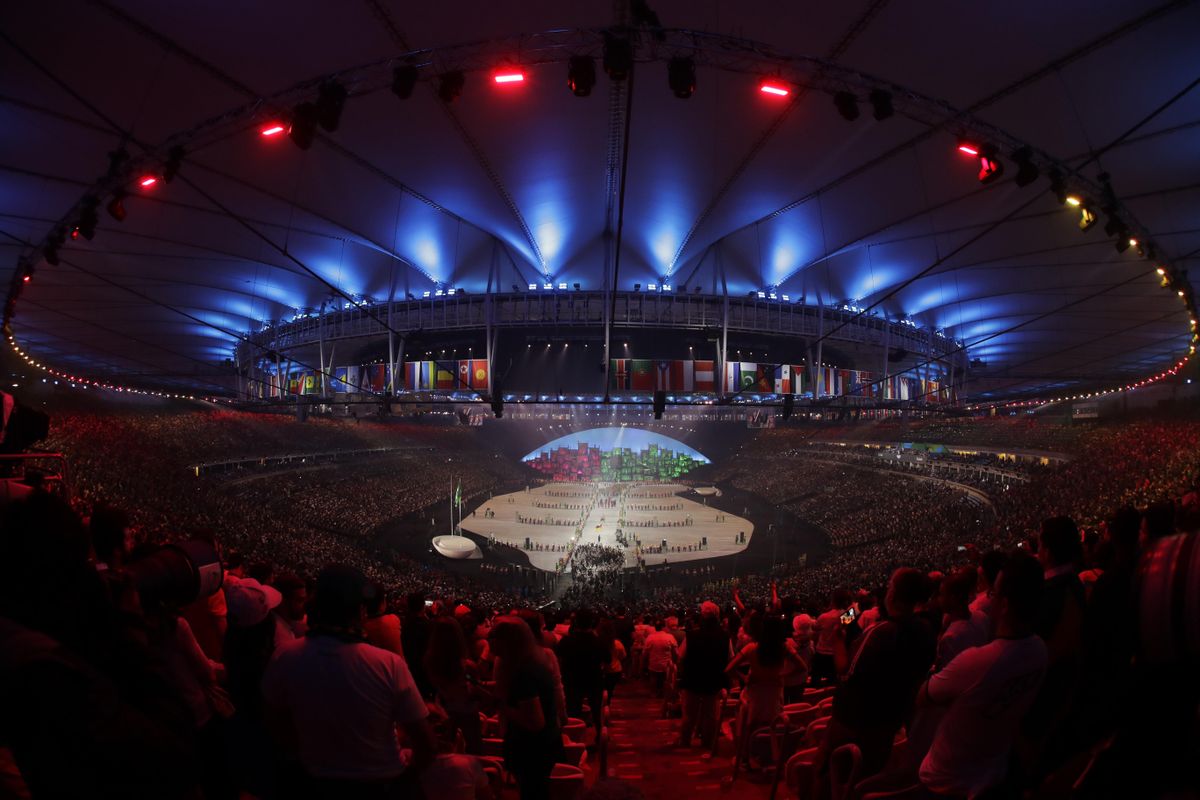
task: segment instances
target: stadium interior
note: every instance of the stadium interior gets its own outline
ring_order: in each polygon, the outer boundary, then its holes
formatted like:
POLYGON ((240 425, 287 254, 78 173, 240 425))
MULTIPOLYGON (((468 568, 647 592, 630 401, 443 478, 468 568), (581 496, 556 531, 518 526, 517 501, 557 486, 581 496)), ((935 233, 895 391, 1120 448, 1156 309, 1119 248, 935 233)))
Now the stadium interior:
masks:
POLYGON ((817 3, 633 0, 604 3, 464 3, 445 9, 389 0, 179 4, 131 0, 49 0, 0 6, 0 268, 7 288, 0 352, 0 798, 615 800, 721 796, 759 800, 1200 799, 1200 376, 1194 266, 1200 255, 1200 1, 976 4, 875 0, 817 3))

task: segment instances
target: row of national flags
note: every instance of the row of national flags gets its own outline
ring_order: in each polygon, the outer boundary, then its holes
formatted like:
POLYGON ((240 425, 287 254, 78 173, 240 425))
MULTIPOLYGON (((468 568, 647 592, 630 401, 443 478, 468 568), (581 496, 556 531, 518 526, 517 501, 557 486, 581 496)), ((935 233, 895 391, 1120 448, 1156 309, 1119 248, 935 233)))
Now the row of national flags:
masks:
POLYGON ((619 391, 652 391, 661 390, 677 392, 716 392, 715 362, 710 360, 661 360, 639 359, 611 359, 610 363, 609 380, 611 389, 619 391))
MULTIPOLYGON (((464 359, 460 360, 416 361, 403 364, 403 372, 397 374, 397 390, 487 391, 490 387, 487 359, 464 359)), ((360 366, 333 367, 327 377, 328 389, 331 393, 386 392, 390 385, 390 370, 385 363, 360 366)), ((288 389, 289 394, 319 394, 321 390, 321 376, 314 371, 293 372, 289 378, 288 389)))
MULTIPOLYGON (((888 400, 909 400, 928 403, 954 402, 955 395, 949 382, 901 375, 879 380, 877 374, 867 371, 824 367, 818 370, 819 383, 814 387, 810 374, 803 365, 730 362, 725 364, 721 385, 726 393, 788 394, 824 397, 852 396, 888 400)), ((718 391, 716 362, 708 360, 611 359, 609 381, 610 389, 617 391, 652 392, 658 390, 682 393, 710 393, 718 391)), ((396 390, 401 391, 490 391, 490 376, 486 359, 407 361, 397 376, 396 390)), ((386 392, 390 385, 388 364, 334 367, 326 379, 329 393, 386 392)), ((291 394, 315 395, 321 393, 321 376, 313 371, 300 371, 288 376, 287 391, 291 394)))
POLYGON ((926 378, 913 377, 907 374, 888 376, 886 380, 880 380, 880 376, 869 371, 823 367, 817 371, 818 384, 814 386, 809 373, 803 365, 784 365, 731 362, 725 365, 724 387, 726 392, 790 394, 827 397, 850 396, 889 400, 909 400, 931 403, 953 402, 954 397, 949 383, 926 378))
MULTIPOLYGON (((726 393, 751 393, 812 395, 816 389, 821 397, 846 395, 889 400, 912 400, 931 403, 950 402, 954 399, 949 383, 905 375, 891 376, 881 381, 872 371, 822 368, 818 372, 819 385, 815 387, 807 370, 803 365, 727 362, 725 366, 722 386, 726 393)), ((609 389, 620 391, 716 392, 715 361, 690 360, 611 359, 609 389)))

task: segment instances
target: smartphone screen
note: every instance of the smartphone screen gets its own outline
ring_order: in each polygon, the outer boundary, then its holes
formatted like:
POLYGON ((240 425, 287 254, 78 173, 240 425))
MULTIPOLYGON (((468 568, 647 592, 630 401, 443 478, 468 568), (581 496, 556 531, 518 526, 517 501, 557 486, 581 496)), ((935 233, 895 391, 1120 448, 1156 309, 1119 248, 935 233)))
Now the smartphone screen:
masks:
POLYGON ((841 624, 848 625, 852 623, 858 614, 856 607, 851 606, 844 611, 840 618, 841 624))

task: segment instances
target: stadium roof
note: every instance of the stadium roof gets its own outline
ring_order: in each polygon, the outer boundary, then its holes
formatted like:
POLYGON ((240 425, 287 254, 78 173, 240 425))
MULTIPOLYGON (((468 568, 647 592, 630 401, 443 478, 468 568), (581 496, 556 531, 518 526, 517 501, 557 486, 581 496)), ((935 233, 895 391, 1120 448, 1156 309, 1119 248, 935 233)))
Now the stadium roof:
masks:
POLYGON ((393 0, 175 3, 98 2, 6 3, 0 16, 0 268, 19 294, 11 327, 28 354, 69 371, 158 385, 230 385, 217 376, 239 335, 334 300, 358 303, 452 288, 509 292, 547 281, 596 290, 613 281, 612 241, 621 227, 618 289, 666 283, 736 296, 771 288, 797 302, 837 303, 944 331, 984 365, 972 387, 976 395, 1005 396, 1145 377, 1177 362, 1189 347, 1189 313, 1178 293, 1200 251, 1200 47, 1200 4, 1192 2, 946 2, 728 3, 657 0, 618 20, 611 3, 479 2, 418 6, 393 0), (349 92, 338 126, 302 151, 288 139, 294 109, 333 79, 349 92), (633 43, 633 79, 615 83, 604 73, 604 30, 616 24, 633 43), (1098 216, 1092 231, 1079 231, 1079 209, 1059 203, 1048 176, 1055 168, 1098 216), (67 238, 47 262, 44 246, 76 226, 89 194, 99 201, 95 238, 67 238), (575 97, 566 85, 572 55, 595 57, 596 83, 589 97, 575 97), (996 147, 1004 172, 984 186, 977 157, 958 151, 958 139, 996 147), (692 59, 696 91, 685 101, 667 86, 670 58, 692 59), (1026 145, 1040 177, 1021 188, 1013 152, 1026 145), (411 98, 392 92, 395 67, 418 67, 411 98), (1118 236, 1152 243, 1154 259, 1114 248, 1118 236), (463 71, 462 95, 445 103, 443 74, 463 71), (176 145, 185 151, 177 178, 166 184, 160 175, 176 145), (860 117, 849 122, 835 104, 838 91, 855 96, 860 117), (871 91, 890 95, 894 115, 876 121, 871 91), (117 222, 103 209, 123 186, 126 220, 117 222), (761 80, 772 76, 790 91, 786 97, 760 92, 761 80), (522 82, 494 82, 501 67, 521 71, 522 82), (112 151, 131 155, 106 179, 112 151), (1160 263, 1177 279, 1170 289, 1160 286, 1160 263), (284 132, 261 135, 276 120, 284 132))

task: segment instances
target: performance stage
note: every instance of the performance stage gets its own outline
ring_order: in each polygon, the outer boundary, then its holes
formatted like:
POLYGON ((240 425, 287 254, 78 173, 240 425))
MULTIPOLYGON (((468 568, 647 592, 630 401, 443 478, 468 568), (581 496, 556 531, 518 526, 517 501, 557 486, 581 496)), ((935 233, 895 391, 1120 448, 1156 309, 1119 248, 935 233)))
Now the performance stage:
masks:
POLYGON ((463 530, 517 548, 527 555, 532 566, 552 572, 574 545, 590 543, 625 549, 627 567, 637 566, 639 554, 648 565, 685 562, 736 554, 745 550, 753 534, 753 523, 685 496, 690 490, 681 484, 628 482, 607 483, 554 482, 517 492, 492 497, 462 519, 463 530))

